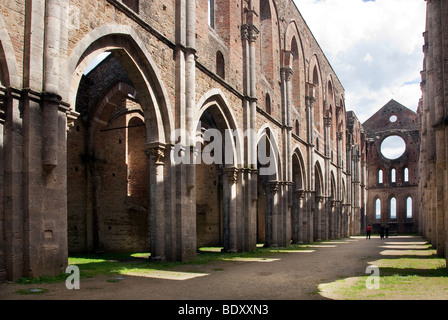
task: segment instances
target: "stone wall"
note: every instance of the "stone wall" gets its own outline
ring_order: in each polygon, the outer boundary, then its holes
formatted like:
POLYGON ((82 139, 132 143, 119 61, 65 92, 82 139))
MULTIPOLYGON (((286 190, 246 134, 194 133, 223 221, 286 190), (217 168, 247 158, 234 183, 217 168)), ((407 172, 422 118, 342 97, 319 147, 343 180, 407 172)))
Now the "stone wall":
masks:
POLYGON ((418 210, 419 206, 418 187, 418 168, 420 140, 417 114, 395 101, 391 100, 363 124, 367 139, 367 163, 368 173, 367 186, 368 190, 367 209, 367 223, 372 225, 374 232, 379 232, 380 226, 388 225, 392 233, 412 233, 418 231, 418 210), (384 147, 396 147, 387 145, 384 140, 390 137, 401 137, 406 145, 401 155, 397 154, 396 157, 390 157, 381 149, 384 141, 384 147), (396 217, 391 216, 392 207, 396 207, 396 217), (381 201, 381 208, 377 213, 377 200, 381 201), (391 202, 396 201, 396 205, 391 202))
POLYGON ((259 240, 270 246, 285 246, 291 243, 341 237, 361 233, 364 204, 364 186, 363 135, 356 117, 346 111, 343 87, 292 0, 234 1, 214 1, 214 24, 209 24, 208 1, 164 1, 74 0, 63 2, 53 0, 7 1, 0 3, 0 52, 3 153, 0 177, 3 177, 0 265, 0 276, 15 280, 19 277, 61 273, 66 265, 68 252, 111 251, 150 251, 152 259, 179 261, 194 259, 199 245, 217 245, 229 252, 253 250, 259 240), (176 162, 176 156, 192 157, 200 151, 195 140, 171 134, 180 128, 190 136, 196 136, 200 119, 209 112, 209 123, 221 131, 238 129, 242 133, 233 139, 240 161, 232 164, 212 165, 176 162), (264 177, 257 153, 264 138, 268 141, 274 171, 264 177), (111 55, 88 76, 82 74, 93 58, 106 51, 111 55))

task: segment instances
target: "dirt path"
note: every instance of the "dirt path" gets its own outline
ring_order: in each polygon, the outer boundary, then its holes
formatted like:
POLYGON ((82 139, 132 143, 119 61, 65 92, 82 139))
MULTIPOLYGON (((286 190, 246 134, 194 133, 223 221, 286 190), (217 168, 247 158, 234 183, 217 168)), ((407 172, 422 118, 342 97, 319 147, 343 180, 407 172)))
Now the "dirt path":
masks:
POLYGON ((191 265, 178 267, 172 272, 159 271, 143 276, 126 275, 114 282, 107 281, 113 277, 100 277, 81 280, 80 290, 68 290, 64 283, 41 285, 21 285, 8 283, 0 284, 0 300, 167 300, 323 300, 327 298, 319 294, 318 285, 344 278, 365 275, 369 262, 379 259, 384 248, 385 241, 389 242, 424 241, 418 237, 393 237, 383 241, 377 237, 367 240, 363 237, 353 237, 338 241, 329 241, 315 246, 311 245, 306 251, 282 253, 269 256, 265 259, 214 263, 205 265, 191 265), (22 295, 15 292, 20 289, 29 289, 34 287, 45 288, 48 292, 38 295, 22 295))

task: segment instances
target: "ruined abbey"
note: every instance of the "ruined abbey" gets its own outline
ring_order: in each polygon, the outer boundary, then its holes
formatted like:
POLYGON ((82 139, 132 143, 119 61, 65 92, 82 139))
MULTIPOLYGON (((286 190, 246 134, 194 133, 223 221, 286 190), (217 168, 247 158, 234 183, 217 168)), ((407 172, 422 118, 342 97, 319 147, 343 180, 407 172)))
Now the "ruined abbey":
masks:
POLYGON ((222 247, 224 252, 243 252, 252 250, 259 244, 274 247, 363 234, 367 223, 377 228, 387 224, 394 233, 420 232, 437 244, 442 256, 446 247, 444 216, 447 208, 446 141, 446 90, 440 83, 447 83, 442 47, 447 45, 447 5, 442 1, 428 0, 428 30, 425 34, 426 67, 422 74, 423 97, 417 114, 393 100, 362 125, 353 111, 347 111, 344 88, 292 0, 108 0, 71 1, 50 0, 3 0, 0 6, 0 280, 13 280, 26 276, 54 275, 65 271, 69 254, 92 252, 150 252, 153 260, 186 261, 195 259, 198 248, 205 246, 222 247), (407 146, 397 158, 388 157, 381 149, 384 140, 392 136, 400 137, 407 146), (93 69, 86 69, 98 56, 103 58, 93 69))

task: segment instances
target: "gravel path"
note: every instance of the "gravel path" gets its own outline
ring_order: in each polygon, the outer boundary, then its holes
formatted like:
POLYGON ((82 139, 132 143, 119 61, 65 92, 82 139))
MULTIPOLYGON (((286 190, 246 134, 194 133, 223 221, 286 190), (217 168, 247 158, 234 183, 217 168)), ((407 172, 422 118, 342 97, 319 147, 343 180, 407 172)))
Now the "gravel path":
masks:
POLYGON ((365 275, 368 263, 382 258, 381 252, 394 243, 401 244, 405 242, 425 242, 419 237, 402 236, 382 240, 377 237, 367 240, 363 237, 354 237, 311 245, 306 250, 270 255, 264 259, 213 263, 205 265, 185 265, 177 268, 172 272, 159 271, 142 276, 127 275, 115 282, 110 282, 111 277, 99 277, 81 280, 80 290, 68 290, 64 283, 41 285, 21 285, 9 283, 0 284, 0 300, 323 300, 328 299, 319 293, 319 284, 332 282, 344 278, 365 275), (20 289, 29 289, 34 287, 45 288, 49 291, 39 295, 21 295, 15 292, 20 289))

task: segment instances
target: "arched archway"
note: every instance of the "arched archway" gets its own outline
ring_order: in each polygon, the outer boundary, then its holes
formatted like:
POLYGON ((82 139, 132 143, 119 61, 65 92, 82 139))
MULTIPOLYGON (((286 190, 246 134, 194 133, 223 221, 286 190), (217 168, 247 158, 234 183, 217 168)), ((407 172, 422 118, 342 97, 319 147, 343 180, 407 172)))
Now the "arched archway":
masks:
POLYGON ((316 162, 314 170, 315 176, 314 182, 315 182, 314 188, 315 194, 314 214, 313 229, 314 230, 313 235, 313 240, 322 240, 324 228, 323 230, 323 220, 324 216, 323 211, 323 200, 324 192, 323 175, 321 167, 319 163, 320 162, 316 162))
POLYGON ((239 137, 236 132, 236 122, 225 100, 219 91, 208 92, 200 102, 198 124, 196 130, 198 159, 196 159, 196 230, 198 247, 211 246, 223 247, 224 252, 237 252, 243 250, 244 236, 237 233, 247 222, 237 213, 241 213, 236 204, 237 198, 241 191, 240 177, 241 173, 238 168, 240 155, 237 150, 237 146, 240 145, 239 137))
POLYGON ((173 121, 168 94, 162 81, 161 75, 144 43, 140 38, 132 27, 124 25, 104 25, 92 31, 81 40, 77 44, 69 58, 67 71, 68 77, 71 81, 67 85, 70 89, 67 96, 62 98, 67 100, 72 106, 76 106, 76 99, 80 82, 84 71, 87 67, 99 54, 107 51, 112 53, 130 76, 134 87, 138 93, 140 102, 142 106, 148 131, 147 134, 153 142, 166 143, 170 142, 171 133, 173 128, 173 121))
POLYGON ((86 133, 87 140, 82 144, 86 147, 76 156, 81 159, 81 165, 70 168, 79 175, 81 166, 85 167, 88 179, 85 183, 92 188, 80 196, 85 200, 85 204, 81 209, 84 216, 69 226, 69 232, 98 228, 98 232, 88 233, 77 247, 77 251, 89 251, 93 249, 118 251, 141 250, 150 251, 152 257, 162 259, 166 257, 166 240, 165 219, 171 213, 165 205, 165 172, 171 167, 164 164, 171 159, 165 156, 173 125, 168 96, 158 71, 145 45, 131 26, 104 25, 91 32, 78 42, 69 58, 67 69, 67 79, 72 79, 65 85, 70 89, 64 98, 75 108, 81 99, 80 92, 84 89, 81 85, 84 70, 97 55, 103 52, 110 52, 109 59, 113 59, 119 67, 121 74, 114 70, 102 73, 103 81, 108 86, 101 86, 99 81, 87 84, 101 94, 78 119, 72 130, 86 133), (120 192, 120 204, 113 207, 117 214, 109 215, 100 213, 105 209, 97 206, 108 203, 107 198, 112 196, 116 192, 120 192), (136 151, 142 167, 138 169, 139 175, 145 171, 144 177, 136 180, 129 170, 129 160, 136 159, 136 151), (135 192, 140 187, 149 189, 144 200, 142 195, 145 191, 135 192), (102 187, 115 188, 113 192, 101 192, 102 187), (118 162, 114 172, 109 172, 114 162, 118 162), (121 79, 112 84, 114 77, 121 79), (115 152, 119 152, 119 156, 111 157, 115 152), (131 159, 129 151, 133 154, 131 159))
POLYGON ((302 156, 298 148, 293 154, 292 161, 292 173, 293 183, 292 194, 291 231, 292 235, 291 236, 293 243, 300 243, 306 241, 307 237, 307 227, 308 223, 307 218, 304 211, 304 202, 306 181, 306 177, 305 168, 302 156))
POLYGON ((281 227, 282 222, 279 216, 279 196, 279 192, 281 189, 279 183, 279 173, 281 172, 279 158, 278 144, 272 131, 269 127, 264 127, 259 133, 257 148, 258 162, 257 169, 258 167, 257 208, 257 242, 266 244, 264 246, 278 246, 281 242, 278 231, 281 227))

